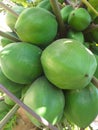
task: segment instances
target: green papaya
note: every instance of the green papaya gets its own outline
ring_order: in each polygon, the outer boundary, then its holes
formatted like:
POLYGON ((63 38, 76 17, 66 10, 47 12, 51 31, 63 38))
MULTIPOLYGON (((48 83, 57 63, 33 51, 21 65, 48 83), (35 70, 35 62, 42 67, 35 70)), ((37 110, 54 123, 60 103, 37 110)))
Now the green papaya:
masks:
POLYGON ((45 1, 41 1, 36 7, 40 7, 45 9, 49 11, 52 11, 52 8, 49 0, 43 0, 45 1))
POLYGON ((32 7, 30 8, 26 8, 19 16, 16 22, 15 26, 15 30, 17 34, 21 40, 27 42, 43 47, 45 47, 51 43, 55 38, 57 34, 58 26, 58 24, 55 16, 49 11, 40 7, 32 7))
POLYGON ((97 65, 96 59, 93 53, 88 49, 80 42, 76 40, 72 39, 68 39, 64 38, 65 39, 59 39, 55 41, 43 50, 41 57, 41 61, 43 69, 44 72, 48 80, 56 86, 62 89, 71 89, 82 88, 86 86, 91 80, 94 73, 96 69, 97 65))
POLYGON ((65 104, 64 117, 68 120, 75 124, 81 128, 85 128, 89 126, 94 120, 98 114, 98 89, 91 83, 84 88, 83 89, 69 90, 65 92, 65 97, 66 101, 65 104))
MULTIPOLYGON (((16 83, 8 79, 3 73, 1 69, 1 66, 0 69, 0 84, 1 84, 13 94, 17 97, 20 98, 21 96, 22 90, 24 86, 24 85, 16 83)), ((9 105, 14 105, 15 103, 12 99, 5 94, 4 99, 5 103, 9 105)))
POLYGON ((24 85, 16 83, 8 79, 4 74, 1 69, 1 66, 0 69, 0 84, 2 84, 5 88, 9 90, 10 92, 15 93, 21 90, 23 90, 21 89, 25 86, 24 85))
POLYGON ((92 20, 90 15, 86 9, 84 8, 77 8, 72 11, 71 12, 69 15, 68 19, 68 23, 71 27, 73 29, 77 31, 82 31, 86 29, 90 24, 92 20))
POLYGON ((71 38, 76 40, 82 43, 84 43, 84 36, 82 32, 72 30, 71 28, 70 30, 68 30, 67 34, 67 38, 71 38))
MULTIPOLYGON (((40 116, 44 118, 48 121, 53 124, 55 124, 60 121, 63 114, 63 112, 65 104, 65 100, 64 95, 61 89, 59 89, 51 84, 43 75, 42 77, 40 77, 33 82, 29 88, 24 96, 24 98, 23 102, 34 111, 40 116)), ((29 114, 27 112, 27 115, 30 119, 36 126, 40 127, 42 125, 37 121, 39 120, 37 120, 29 114)))
POLYGON ((69 15, 70 14, 72 10, 74 10, 72 6, 70 5, 66 5, 60 10, 62 18, 64 22, 64 23, 68 23, 68 19, 69 15))
POLYGON ((2 71, 6 77, 14 82, 21 84, 28 84, 32 82, 34 80, 39 76, 42 74, 42 67, 40 62, 40 58, 42 51, 40 48, 34 45, 28 44, 30 43, 20 42, 14 42, 16 43, 12 43, 6 46, 1 50, 0 55, 0 62, 2 71))

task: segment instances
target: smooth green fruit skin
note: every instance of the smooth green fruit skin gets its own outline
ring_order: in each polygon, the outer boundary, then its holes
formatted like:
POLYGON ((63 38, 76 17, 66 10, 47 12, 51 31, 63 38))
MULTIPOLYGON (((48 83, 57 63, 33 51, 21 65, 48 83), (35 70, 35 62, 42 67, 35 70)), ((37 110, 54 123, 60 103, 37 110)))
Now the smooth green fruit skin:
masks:
POLYGON ((82 44, 80 42, 73 39, 60 39, 55 41, 46 48, 44 50, 42 53, 41 57, 41 61, 44 72, 49 81, 58 87, 62 89, 71 89, 82 88, 86 86, 90 81, 91 80, 94 73, 96 69, 97 65, 97 63, 94 54, 89 50, 82 44))
MULTIPOLYGON (((6 23, 10 28, 10 29, 14 31, 14 27, 17 20, 17 19, 12 13, 8 12, 7 11, 5 18, 6 23)), ((13 6, 12 9, 13 10, 18 14, 20 14, 24 9, 24 7, 20 6, 13 6)))
POLYGON ((42 51, 40 48, 34 45, 32 45, 28 43, 22 42, 17 42, 19 43, 15 42, 17 43, 12 43, 6 46, 1 50, 0 55, 0 60, 1 68, 5 76, 9 79, 17 83, 23 84, 27 84, 32 82, 34 80, 39 76, 41 75, 42 71, 42 67, 40 62, 40 58, 42 51))
POLYGON ((65 93, 65 100, 66 98, 65 108, 64 112, 65 118, 74 123, 81 128, 85 128, 89 126, 91 124, 98 114, 98 90, 94 85, 90 83, 88 86, 82 89, 73 90, 67 91, 65 93))
POLYGON ((36 7, 40 7, 52 12, 52 8, 49 0, 43 0, 45 1, 41 1, 36 7))
POLYGON ((28 8, 23 11, 18 18, 18 19, 15 26, 15 30, 17 34, 22 41, 29 42, 36 45, 40 46, 44 46, 44 47, 51 43, 54 39, 56 37, 58 26, 55 16, 51 13, 45 9, 38 7, 30 7, 32 8, 28 8))
POLYGON ((15 93, 19 91, 21 91, 24 86, 24 85, 16 83, 8 79, 4 74, 1 69, 1 66, 0 69, 0 84, 4 86, 7 90, 13 93, 15 93))
POLYGON ((73 10, 70 14, 68 18, 68 23, 74 30, 78 31, 82 31, 86 29, 89 25, 91 22, 91 17, 87 10, 83 8, 80 8, 73 10))
POLYGON ((76 40, 82 43, 84 43, 84 37, 83 33, 79 31, 69 30, 67 33, 67 38, 71 38, 76 40))
MULTIPOLYGON (((0 67, 0 84, 2 85, 9 91, 17 97, 20 98, 21 96, 22 89, 24 88, 24 85, 16 83, 8 79, 3 73, 0 67)), ((15 103, 11 98, 6 95, 5 94, 4 99, 5 103, 9 105, 14 105, 15 103)))
MULTIPOLYGON (((42 77, 40 77, 33 82, 27 91, 24 97, 24 98, 23 102, 33 110, 39 115, 43 117, 48 121, 53 124, 56 124, 59 120, 60 122, 61 116, 62 118, 65 102, 65 100, 64 95, 61 89, 59 89, 51 84, 43 75, 42 77)), ((30 119, 36 126, 40 126, 40 123, 33 117, 29 114, 27 114, 30 119)))
POLYGON ((62 18, 65 23, 68 23, 68 19, 69 15, 73 9, 73 7, 71 5, 67 5, 65 6, 60 10, 62 18))

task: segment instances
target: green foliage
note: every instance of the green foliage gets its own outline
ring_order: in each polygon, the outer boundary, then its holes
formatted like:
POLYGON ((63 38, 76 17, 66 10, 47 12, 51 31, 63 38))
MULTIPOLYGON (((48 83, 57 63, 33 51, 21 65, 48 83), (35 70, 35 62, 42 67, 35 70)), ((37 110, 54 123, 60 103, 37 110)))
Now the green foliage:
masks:
POLYGON ((15 114, 4 127, 3 130, 12 130, 13 126, 15 126, 15 125, 17 118, 17 116, 19 115, 15 114))
MULTIPOLYGON (((98 10, 98 0, 88 0, 88 1, 97 12, 98 10)), ((96 17, 96 14, 92 11, 90 7, 88 7, 88 10, 94 20, 97 16, 98 17, 97 15, 96 17)))
POLYGON ((35 6, 42 0, 10 0, 13 2, 17 4, 19 4, 25 6, 25 7, 30 6, 35 6))

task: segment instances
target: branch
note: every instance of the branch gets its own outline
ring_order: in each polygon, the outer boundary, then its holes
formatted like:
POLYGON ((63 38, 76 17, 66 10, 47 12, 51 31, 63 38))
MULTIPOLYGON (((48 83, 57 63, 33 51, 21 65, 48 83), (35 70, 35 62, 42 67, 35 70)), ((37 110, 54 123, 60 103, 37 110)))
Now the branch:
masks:
POLYGON ((66 29, 65 30, 65 25, 62 18, 60 11, 59 4, 58 6, 58 1, 56 0, 50 0, 50 3, 52 7, 54 13, 57 19, 59 26, 60 37, 65 37, 66 29))
POLYGON ((15 42, 19 42, 20 40, 14 36, 5 32, 1 31, 0 32, 0 36, 7 38, 15 42))
POLYGON ((95 86, 97 89, 98 87, 98 80, 94 75, 91 81, 95 86))
POLYGON ((97 12, 95 8, 94 10, 94 7, 86 0, 82 0, 83 3, 89 8, 97 15, 95 16, 98 16, 98 12, 97 12))
POLYGON ((9 7, 2 2, 0 2, 0 6, 4 8, 4 9, 8 11, 12 14, 13 14, 17 19, 19 15, 9 7))

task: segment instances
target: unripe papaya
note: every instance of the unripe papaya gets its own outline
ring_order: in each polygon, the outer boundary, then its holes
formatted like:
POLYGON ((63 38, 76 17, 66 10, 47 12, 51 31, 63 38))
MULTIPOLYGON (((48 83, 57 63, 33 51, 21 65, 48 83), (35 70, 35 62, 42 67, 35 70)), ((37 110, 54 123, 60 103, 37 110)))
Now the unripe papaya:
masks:
POLYGON ((46 47, 42 53, 41 57, 41 61, 44 72, 49 81, 51 82, 58 87, 62 89, 75 89, 79 87, 79 88, 83 88, 84 87, 90 82, 95 71, 97 66, 97 63, 94 54, 88 49, 80 42, 76 40, 72 39, 60 39, 55 41, 47 47, 46 47))
POLYGON ((98 114, 98 90, 91 82, 90 84, 86 86, 86 87, 82 89, 70 90, 65 92, 65 97, 66 101, 65 106, 65 112, 64 110, 65 118, 66 118, 70 121, 74 123, 81 128, 85 128, 89 126, 94 120, 98 114))

